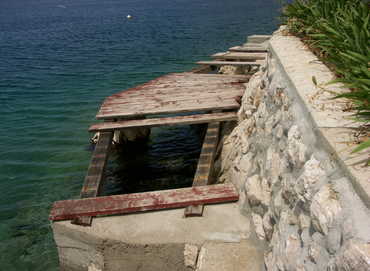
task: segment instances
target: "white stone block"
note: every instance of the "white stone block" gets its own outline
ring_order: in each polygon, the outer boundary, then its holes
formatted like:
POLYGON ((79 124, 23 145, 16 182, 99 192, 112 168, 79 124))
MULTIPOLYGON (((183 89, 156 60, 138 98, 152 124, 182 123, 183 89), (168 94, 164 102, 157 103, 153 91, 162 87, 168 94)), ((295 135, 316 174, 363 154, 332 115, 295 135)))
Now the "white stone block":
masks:
POLYGON ((328 234, 329 228, 332 227, 336 220, 340 214, 342 209, 335 193, 329 185, 324 185, 320 190, 313 198, 310 210, 311 215, 313 224, 317 231, 319 231, 324 234, 328 234))

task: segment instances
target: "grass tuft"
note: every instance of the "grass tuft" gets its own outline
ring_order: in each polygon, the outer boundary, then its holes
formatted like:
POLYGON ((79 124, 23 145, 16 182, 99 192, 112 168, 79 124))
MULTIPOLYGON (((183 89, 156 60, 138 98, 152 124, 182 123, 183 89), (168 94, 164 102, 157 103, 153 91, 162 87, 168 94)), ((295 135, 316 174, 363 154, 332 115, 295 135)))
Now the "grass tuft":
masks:
MULTIPOLYGON (((338 78, 329 83, 335 83, 339 82, 351 90, 350 91, 336 96, 336 98, 347 98, 353 102, 353 108, 356 113, 356 120, 363 122, 369 127, 370 119, 370 0, 294 0, 293 2, 285 5, 283 11, 282 20, 288 27, 289 32, 301 38, 312 50, 331 70, 335 72, 338 78)), ((354 150, 359 151, 370 147, 370 139, 360 144, 360 146, 354 150)))

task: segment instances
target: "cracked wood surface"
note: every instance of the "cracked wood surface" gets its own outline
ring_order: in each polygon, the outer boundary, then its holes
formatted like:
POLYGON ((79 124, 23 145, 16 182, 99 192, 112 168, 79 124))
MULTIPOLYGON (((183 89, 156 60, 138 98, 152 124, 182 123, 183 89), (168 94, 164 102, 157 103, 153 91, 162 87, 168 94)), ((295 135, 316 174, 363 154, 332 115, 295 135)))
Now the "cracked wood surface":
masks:
POLYGON ((129 118, 141 117, 156 114, 172 114, 188 112, 210 111, 217 110, 238 110, 239 104, 235 101, 235 97, 242 95, 244 90, 243 84, 249 80, 249 76, 239 75, 198 74, 185 72, 165 75, 141 85, 135 87, 110 96, 103 103, 96 117, 100 119, 129 118))

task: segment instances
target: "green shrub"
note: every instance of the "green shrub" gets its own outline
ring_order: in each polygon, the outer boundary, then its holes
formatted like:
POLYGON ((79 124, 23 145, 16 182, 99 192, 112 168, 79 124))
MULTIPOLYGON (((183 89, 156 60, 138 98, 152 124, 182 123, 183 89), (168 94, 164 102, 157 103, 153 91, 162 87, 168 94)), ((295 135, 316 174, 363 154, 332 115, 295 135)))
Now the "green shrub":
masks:
MULTIPOLYGON (((337 74, 338 78, 332 82, 341 82, 352 91, 336 96, 347 98, 353 101, 353 107, 356 112, 356 120, 365 122, 365 125, 369 125, 370 121, 370 20, 370 2, 361 0, 296 0, 291 3, 286 5, 283 10, 283 19, 291 33, 301 38, 321 59, 325 63, 337 74)), ((357 151, 370 144, 370 139, 357 148, 357 151)))

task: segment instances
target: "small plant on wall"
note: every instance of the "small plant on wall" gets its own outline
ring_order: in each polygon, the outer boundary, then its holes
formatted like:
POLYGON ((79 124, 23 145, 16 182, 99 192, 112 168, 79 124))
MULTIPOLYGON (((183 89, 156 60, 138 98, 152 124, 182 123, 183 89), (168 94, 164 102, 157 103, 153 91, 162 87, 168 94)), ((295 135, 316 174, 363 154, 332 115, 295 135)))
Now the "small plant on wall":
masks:
POLYGON ((337 79, 330 83, 341 82, 351 91, 336 96, 336 98, 345 98, 350 99, 353 103, 353 108, 356 113, 354 119, 365 124, 363 126, 366 130, 367 136, 364 137, 363 142, 353 151, 356 152, 370 147, 370 33, 370 0, 294 0, 284 6, 282 18, 290 33, 301 38, 324 63, 337 75, 337 79))

